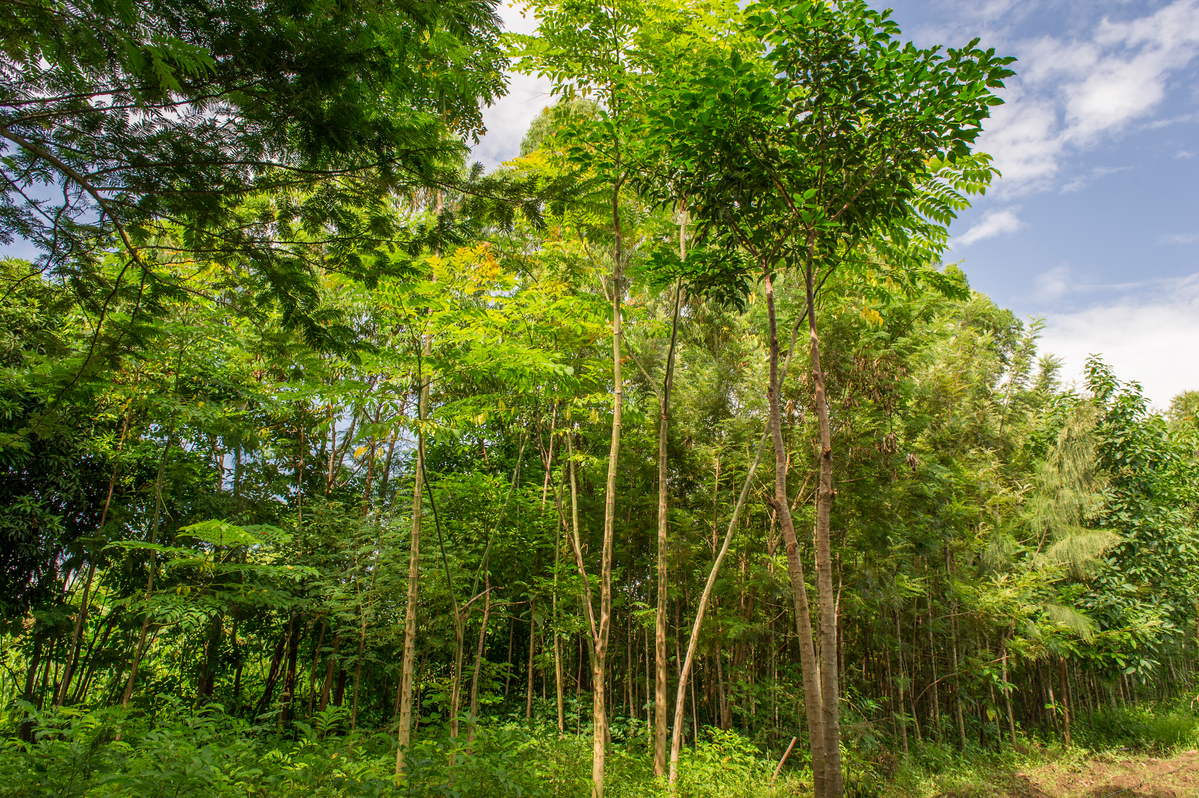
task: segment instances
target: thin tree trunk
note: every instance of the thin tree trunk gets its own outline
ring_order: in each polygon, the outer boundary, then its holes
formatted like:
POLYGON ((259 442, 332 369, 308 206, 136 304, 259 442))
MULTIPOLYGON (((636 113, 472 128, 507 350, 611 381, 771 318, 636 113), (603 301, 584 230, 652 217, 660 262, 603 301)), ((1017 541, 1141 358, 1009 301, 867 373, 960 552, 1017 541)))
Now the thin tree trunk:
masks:
POLYGON ((510 615, 509 618, 509 632, 508 649, 505 674, 504 695, 504 699, 507 700, 510 690, 513 654, 514 638, 515 617, 510 615))
POLYGON ((906 676, 902 650, 902 635, 899 615, 896 610, 894 614, 896 634, 896 654, 898 669, 898 676, 896 683, 898 694, 898 699, 896 703, 897 719, 900 731, 905 764, 909 758, 909 747, 906 718, 905 695, 905 686, 906 676))
MULTIPOLYGON (((663 776, 666 771, 667 708, 667 688, 668 666, 666 639, 668 584, 667 558, 668 550, 668 487, 667 480, 670 397, 682 295, 681 280, 676 287, 671 333, 662 392, 659 397, 657 573, 657 596, 655 616, 655 713, 653 769, 656 776, 663 776)), ((685 233, 687 212, 684 207, 680 212, 679 246, 681 259, 685 261, 686 255, 685 233)))
POLYGON ((223 613, 217 612, 209 622, 209 628, 205 648, 204 660, 198 684, 197 695, 200 699, 208 699, 212 697, 215 687, 217 659, 223 634, 223 613))
POLYGON ((938 673, 937 669, 936 648, 934 644, 933 629, 932 588, 930 582, 927 595, 927 630, 931 669, 931 682, 930 689, 931 693, 933 734, 936 740, 941 741, 941 713, 939 700, 938 673))
POLYGON ((337 657, 340 641, 340 631, 335 631, 332 643, 331 652, 327 662, 326 673, 323 682, 318 712, 324 712, 327 708, 332 687, 337 663, 337 657))
POLYGON ((1001 674, 1004 684, 1003 692, 1010 743, 1015 747, 1016 743, 1016 732, 1010 686, 1008 668, 1007 633, 1001 639, 1001 674))
MULTIPOLYGON (((760 439, 755 455, 732 513, 724 540, 712 566, 700 599, 688 644, 687 656, 679 666, 679 679, 676 697, 669 770, 669 782, 673 787, 678 777, 678 760, 682 745, 682 731, 685 706, 685 692, 690 674, 706 608, 722 562, 732 541, 740 515, 749 493, 756 470, 761 460, 767 438, 773 434, 775 427, 773 418, 771 424, 760 439)), ((791 345, 781 372, 784 378, 790 365, 796 331, 802 315, 792 332, 791 345)), ((778 377, 777 338, 773 337, 772 377, 778 377)))
MULTIPOLYGON (((139 635, 139 639, 131 662, 129 678, 122 696, 121 707, 128 708, 140 663, 146 649, 147 634, 150 621, 150 613, 148 604, 153 594, 155 572, 157 559, 155 552, 151 549, 151 553, 144 599, 147 605, 139 635)), ((150 542, 152 546, 156 545, 164 506, 162 496, 162 486, 166 459, 174 442, 175 416, 172 412, 166 445, 160 458, 155 483, 155 494, 154 511, 151 529, 150 542)))
POLYGON ((308 692, 309 695, 306 716, 310 719, 313 713, 315 698, 315 676, 324 639, 328 626, 327 619, 322 618, 320 631, 314 645, 313 654, 309 677, 308 692))
MULTIPOLYGON (((400 687, 400 708, 397 735, 397 749, 395 775, 398 781, 403 772, 404 758, 411 741, 416 636, 417 632, 417 605, 419 594, 420 563, 419 559, 422 525, 423 473, 424 469, 425 445, 424 425, 427 419, 430 391, 430 382, 423 372, 423 368, 417 368, 420 384, 420 396, 418 406, 418 442, 414 472, 413 504, 407 591, 400 687)), ((431 356, 432 335, 425 334, 422 346, 422 358, 431 356)))
POLYGON ((532 713, 532 708, 534 684, 534 661, 536 640, 535 635, 535 619, 536 597, 532 597, 530 601, 530 620, 529 629, 526 694, 526 718, 530 720, 532 713))
POLYGON ((491 601, 489 579, 489 575, 485 569, 484 592, 484 608, 478 640, 470 694, 470 706, 469 715, 470 727, 468 731, 469 738, 473 740, 477 718, 478 696, 478 688, 483 659, 486 633, 489 619, 491 601))
POLYGON ((304 627, 302 623, 296 623, 288 645, 287 662, 287 668, 281 700, 283 704, 283 710, 281 714, 281 723, 286 726, 290 721, 297 673, 299 645, 304 633, 304 627))
POLYGON ((809 239, 808 263, 805 275, 807 314, 810 342, 810 359, 815 390, 814 394, 819 430, 820 453, 815 525, 815 558, 821 635, 820 656, 821 701, 826 783, 825 798, 841 798, 843 791, 843 778, 840 759, 839 678, 837 655, 837 616, 832 578, 832 565, 830 535, 830 520, 833 497, 832 476, 832 446, 828 404, 825 389, 816 319, 813 244, 809 239))
POLYGON ((288 641, 292 632, 290 623, 288 629, 276 645, 263 689, 263 693, 255 707, 254 712, 255 717, 262 715, 269 707, 271 702, 288 641))
MULTIPOLYGON (((773 283, 768 265, 763 270, 770 335, 770 379, 768 391, 770 424, 775 456, 775 490, 771 503, 781 527, 785 544, 790 582, 800 648, 807 720, 816 798, 825 798, 828 780, 826 748, 827 740, 822 697, 824 686, 817 661, 805 578, 787 492, 787 453, 782 434, 780 404, 782 384, 778 371, 779 349, 773 283)), ((803 315, 811 316, 810 306, 803 315)))
POLYGON ((1066 747, 1070 747, 1072 743, 1071 738, 1071 713, 1067 675, 1067 669, 1065 657, 1059 657, 1059 673, 1060 701, 1063 730, 1063 737, 1066 747))
MULTIPOLYGON (((956 618, 957 605, 956 601, 950 605, 951 621, 951 646, 954 681, 955 712, 959 736, 959 747, 964 751, 966 746, 966 735, 962 702, 962 681, 959 662, 959 648, 956 618)), ((952 560, 951 555, 947 546, 946 551, 946 566, 947 580, 952 578, 952 560)))
MULTIPOLYGON (((59 707, 66 699, 80 652, 80 643, 82 633, 90 607, 89 600, 92 583, 95 571, 95 562, 91 560, 73 632, 71 647, 69 649, 59 692, 54 704, 59 707)), ((119 462, 113 467, 97 531, 102 531, 106 523, 110 509, 119 469, 119 462)), ((115 450, 118 454, 122 451, 129 427, 131 403, 126 405, 121 434, 115 450)))

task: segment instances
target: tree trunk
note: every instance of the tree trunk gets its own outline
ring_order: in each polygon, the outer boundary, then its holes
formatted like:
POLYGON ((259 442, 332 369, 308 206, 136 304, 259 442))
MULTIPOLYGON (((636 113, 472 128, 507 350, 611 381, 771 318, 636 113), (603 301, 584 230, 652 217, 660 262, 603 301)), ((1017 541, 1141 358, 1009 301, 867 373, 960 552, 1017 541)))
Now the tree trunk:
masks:
POLYGON ((490 595, 489 576, 485 570, 484 597, 484 607, 476 651, 476 655, 471 685, 469 718, 470 726, 468 734, 473 741, 477 715, 479 679, 482 666, 486 633, 490 611, 490 595))
MULTIPOLYGON (((151 550, 144 600, 147 604, 137 646, 132 659, 129 676, 121 701, 122 708, 128 708, 141 660, 145 653, 150 617, 148 604, 153 594, 155 572, 157 560, 155 552, 151 550)), ((172 413, 168 434, 167 442, 159 461, 155 484, 154 510, 151 528, 150 545, 157 545, 163 507, 162 489, 166 460, 174 441, 175 417, 172 413)))
MULTIPOLYGON (((769 359, 770 379, 768 391, 770 426, 775 458, 775 490, 771 503, 781 527, 785 544, 789 575, 799 640, 807 722, 816 798, 826 798, 829 778, 826 750, 827 740, 822 694, 824 687, 817 662, 805 579, 787 493, 787 453, 782 435, 780 401, 782 386, 778 368, 779 350, 773 284, 769 267, 764 265, 763 270, 769 325, 769 359)), ((810 306, 805 315, 811 316, 810 306)))
POLYGON ((531 719, 535 677, 535 646, 536 642, 535 631, 536 624, 535 619, 536 597, 530 597, 530 615, 528 645, 528 653, 526 673, 526 719, 531 719))
POLYGON ((815 526, 815 558, 820 619, 821 652, 820 673, 824 742, 826 798, 840 798, 843 793, 843 779, 840 760, 839 679, 837 656, 837 616, 832 578, 830 520, 833 497, 832 476, 832 447, 828 404, 825 389, 815 311, 815 278, 811 242, 809 242, 809 256, 805 282, 811 365, 815 389, 814 396, 818 421, 820 450, 815 526))
POLYGON ((310 668, 308 690, 309 694, 306 715, 310 719, 314 711, 315 694, 315 677, 320 655, 323 645, 324 638, 328 627, 327 619, 322 618, 320 631, 317 638, 314 642, 313 656, 310 668))
MULTIPOLYGON (((420 396, 418 406, 418 443, 414 471, 413 504, 407 591, 400 687, 400 708, 397 735, 397 749, 395 775, 397 780, 402 776, 405 755, 411 741, 416 636, 417 632, 417 603, 419 594, 420 554, 425 446, 424 425, 427 419, 430 391, 430 381, 420 368, 420 396)), ((425 334, 423 343, 422 357, 431 355, 431 335, 425 334)))
POLYGON ((1010 741, 1014 748, 1016 744, 1016 733, 1008 669, 1007 634, 1001 637, 1001 673, 1004 684, 1003 692, 1005 703, 1006 716, 1010 741))
MULTIPOLYGON (((954 681, 955 712, 959 736, 959 746, 961 750, 965 750, 966 744, 966 735, 962 702, 962 681, 959 662, 959 648, 957 631, 956 614, 957 605, 955 600, 951 605, 951 646, 954 681)), ((951 555, 947 546, 946 551, 946 571, 948 580, 952 579, 952 560, 951 555)))
MULTIPOLYGON (((655 713, 653 769, 657 777, 666 773, 667 707, 667 688, 668 666, 666 639, 668 583, 667 559, 668 547, 668 490, 667 477, 668 455, 667 451, 670 407, 670 396, 682 294, 681 280, 676 288, 671 333, 662 392, 659 397, 657 573, 657 596, 655 616, 655 713)), ((686 223, 686 208, 680 210, 680 225, 679 236, 680 258, 685 261, 686 255, 685 233, 686 223)))
POLYGON ((325 678, 323 682, 321 695, 319 705, 319 712, 324 712, 328 706, 334 679, 335 673, 337 669, 337 658, 340 641, 340 633, 338 630, 334 635, 332 643, 331 653, 327 663, 325 678))
MULTIPOLYGON (((611 585, 616 499, 616 488, 622 427, 623 402, 621 297, 623 289, 623 245, 620 212, 620 192, 623 182, 617 178, 612 187, 611 208, 614 232, 612 286, 612 356, 613 374, 611 438, 606 481, 600 583, 600 603, 594 641, 593 672, 593 735, 592 798, 603 798, 608 724, 605 689, 607 676, 606 668, 611 617, 612 589, 611 585)), ((615 171, 620 172, 620 159, 617 151, 615 171)))
POLYGON ((902 637, 901 626, 898 611, 894 615, 896 634, 896 654, 898 670, 898 676, 896 683, 898 698, 896 703, 897 719, 900 730, 903 754, 905 763, 909 760, 909 745, 906 719, 905 696, 905 686, 906 676, 902 648, 902 637))
MULTIPOLYGON (((287 667, 281 700, 283 707, 281 715, 281 722, 284 726, 290 722, 297 674, 299 645, 304 633, 304 624, 296 622, 293 626, 293 631, 289 642, 287 656, 287 667)), ((294 620, 299 620, 297 615, 294 620)))
POLYGON ((263 693, 255 707, 254 712, 255 717, 262 715, 270 706, 288 640, 291 634, 291 626, 276 645, 263 689, 263 693))
POLYGON ((1070 747, 1072 743, 1071 738, 1071 713, 1067 675, 1066 659, 1063 655, 1059 660, 1059 682, 1060 702, 1063 731, 1063 737, 1066 747, 1070 747))
MULTIPOLYGON (((90 607, 89 601, 91 588, 95 570, 95 562, 91 560, 73 632, 72 641, 65 664, 60 690, 55 702, 55 706, 61 706, 66 699, 72 678, 79 658, 82 633, 90 607)), ((107 521, 119 469, 119 462, 113 466, 102 511, 97 530, 102 531, 107 521)), ((129 429, 131 405, 127 403, 120 437, 116 446, 116 452, 121 453, 129 429)))
MULTIPOLYGON (((767 437, 772 437, 777 428, 776 421, 778 417, 776 412, 772 417, 770 426, 760 439, 755 456, 733 510, 722 546, 717 554, 700 599, 688 646, 687 656, 679 666, 679 682, 677 690, 670 758, 669 783, 673 786, 677 780, 678 760, 682 745, 682 732, 685 704, 685 692, 693 662, 705 611, 722 562, 730 545, 764 450, 767 437)), ((771 364, 771 380, 772 386, 779 380, 777 338, 774 331, 773 297, 767 274, 768 310, 770 315, 772 335, 771 364)), ((792 333, 792 339, 782 371, 784 377, 790 365, 798 322, 792 333)), ((816 682, 805 678, 805 687, 816 682)), ((776 468, 776 489, 779 482, 776 468)), ((803 605, 806 613, 806 592, 803 605)), ((802 569, 799 580, 802 586, 802 569)), ((772 408, 777 411, 777 401, 772 408)), ((807 639, 811 645, 810 632, 807 639)), ((772 398, 778 394, 772 391, 772 398)))
POLYGON ((217 659, 223 634, 223 613, 216 613, 209 622, 209 628, 205 648, 204 660, 198 684, 197 695, 199 699, 208 699, 212 697, 215 688, 217 659))

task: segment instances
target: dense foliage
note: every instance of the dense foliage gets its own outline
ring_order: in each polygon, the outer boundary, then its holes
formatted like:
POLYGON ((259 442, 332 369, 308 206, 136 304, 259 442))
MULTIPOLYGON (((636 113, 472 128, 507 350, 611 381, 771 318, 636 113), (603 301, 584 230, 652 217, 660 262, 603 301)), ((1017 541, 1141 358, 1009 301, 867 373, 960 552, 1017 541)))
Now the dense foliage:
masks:
POLYGON ((1139 705, 1194 690, 1199 592, 1199 400, 1183 393, 1164 414, 1094 357, 1082 385, 1062 384, 1057 360, 1037 350, 1038 327, 997 306, 938 258, 952 214, 992 179, 988 158, 970 150, 1009 63, 974 44, 949 52, 901 45, 893 22, 862 4, 538 3, 541 32, 502 43, 489 3, 29 3, 0 9, 1 237, 36 244, 39 260, 0 259, 0 699, 5 702, 0 795, 603 795, 665 792, 667 732, 675 734, 671 788, 684 795, 770 794, 772 759, 800 739, 774 789, 865 795, 911 754, 1011 747, 1026 734, 1100 739, 1139 705), (486 177, 463 160, 508 60, 552 78, 563 98, 534 124, 518 157, 486 177))

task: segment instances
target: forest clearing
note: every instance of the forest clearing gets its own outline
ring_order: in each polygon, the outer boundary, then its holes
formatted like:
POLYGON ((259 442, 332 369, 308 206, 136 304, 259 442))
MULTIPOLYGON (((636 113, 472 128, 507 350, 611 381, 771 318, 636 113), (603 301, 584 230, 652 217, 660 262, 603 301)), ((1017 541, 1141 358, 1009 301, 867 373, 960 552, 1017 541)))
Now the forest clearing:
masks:
MULTIPOLYGON (((1199 793, 1199 389, 1159 399, 1095 351, 1076 380, 1043 344, 1044 319, 1022 318, 977 290, 951 251, 950 225, 1001 180, 997 160, 980 145, 1020 65, 975 36, 937 46, 911 42, 890 15, 860 0, 531 0, 528 31, 506 30, 491 0, 9 0, 0 18, 0 796, 813 796, 817 798, 1181 798, 1199 793), (553 100, 509 146, 512 156, 488 170, 471 155, 514 73, 544 81, 553 100)), ((1199 388, 1193 361, 1173 366, 1199 388)))

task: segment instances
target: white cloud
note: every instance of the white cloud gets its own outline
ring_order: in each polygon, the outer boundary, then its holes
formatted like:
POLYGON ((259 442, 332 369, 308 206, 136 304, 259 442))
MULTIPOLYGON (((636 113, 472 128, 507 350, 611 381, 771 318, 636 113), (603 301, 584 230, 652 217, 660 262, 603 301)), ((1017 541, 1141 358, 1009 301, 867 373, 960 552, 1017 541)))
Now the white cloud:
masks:
POLYGON ((1060 189, 1060 193, 1069 193, 1080 190, 1091 184, 1096 180, 1108 175, 1128 170, 1130 166, 1123 166, 1121 167, 1097 167, 1092 169, 1089 174, 1076 177, 1066 184, 1060 189))
POLYGON ((1008 104, 998 109, 980 141, 980 147, 992 154, 1004 177, 998 188, 1010 193, 1050 188, 1063 158, 1071 151, 1085 149, 1151 114, 1166 98, 1171 77, 1199 56, 1199 0, 1177 0, 1151 14, 1128 22, 1102 21, 1087 40, 1065 41, 1047 36, 1015 45, 1018 76, 1005 96, 1008 104))
POLYGON ((1165 408, 1173 396, 1182 391, 1199 389, 1199 290, 1199 273, 1183 279, 1170 281, 1161 295, 1143 300, 1127 299, 1095 305, 1079 312, 1047 314, 1040 349, 1063 357, 1063 377, 1080 379, 1087 356, 1098 355, 1113 368, 1120 380, 1141 382, 1147 397, 1159 408, 1165 408))
MULTIPOLYGON (((516 156, 522 139, 530 124, 545 107, 552 104, 554 99, 550 94, 553 85, 547 79, 507 72, 508 94, 482 112, 487 132, 472 149, 474 158, 490 168, 516 156)), ((506 31, 525 34, 536 31, 537 21, 532 11, 524 11, 519 1, 500 6, 499 12, 506 31)))
POLYGON ((1199 241, 1199 235, 1187 233, 1188 234, 1173 234, 1162 236, 1159 243, 1177 245, 1188 245, 1199 241))
POLYGON ((1052 301, 1065 295, 1075 288, 1071 279, 1069 267, 1062 265, 1036 276, 1035 281, 1035 297, 1042 301, 1052 301))
POLYGON ((1017 207, 988 212, 982 220, 972 226, 962 235, 954 239, 954 243, 964 246, 968 246, 976 242, 1020 229, 1024 225, 1016 215, 1017 207))

